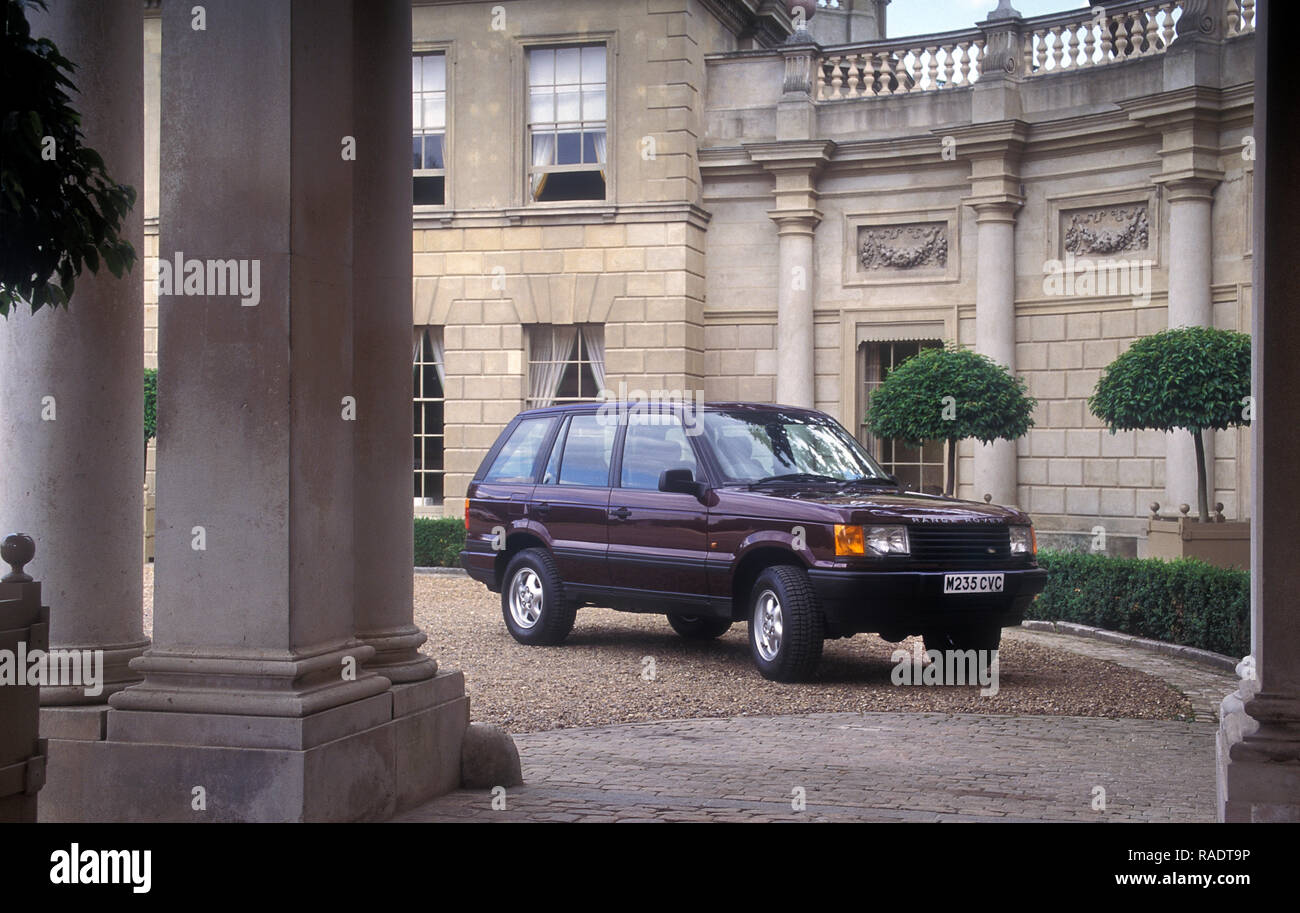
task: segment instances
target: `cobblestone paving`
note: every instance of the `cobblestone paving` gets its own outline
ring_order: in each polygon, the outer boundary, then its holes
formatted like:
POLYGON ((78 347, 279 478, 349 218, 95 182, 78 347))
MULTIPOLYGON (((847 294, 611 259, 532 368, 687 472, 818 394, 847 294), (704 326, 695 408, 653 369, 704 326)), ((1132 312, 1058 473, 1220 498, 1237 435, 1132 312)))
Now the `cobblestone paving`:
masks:
POLYGON ((1212 821, 1214 817, 1214 727, 1207 724, 1066 717, 925 713, 828 714, 631 724, 517 735, 526 785, 505 791, 505 810, 493 810, 490 790, 458 791, 397 817, 398 821, 1007 821, 1212 821), (1105 790, 1106 810, 1093 809, 1097 786, 1105 790), (801 788, 807 809, 793 810, 801 788))
POLYGON ((1233 677, 1195 663, 1091 639, 1012 629, 1003 636, 1113 662, 1160 677, 1192 699, 1196 722, 950 713, 826 713, 646 723, 516 734, 526 783, 495 799, 489 790, 461 790, 398 816, 396 821, 745 821, 1214 821, 1214 741, 1219 701, 1236 686, 1233 677), (1105 808, 1097 808, 1100 787, 1104 792, 1105 808))
POLYGON ((1005 629, 1003 639, 1036 644, 1108 661, 1158 677, 1177 689, 1191 701, 1195 720, 1217 724, 1220 705, 1224 697, 1236 690, 1239 681, 1234 675, 1219 671, 1203 664, 1118 644, 1113 644, 1091 638, 1021 629, 1005 629))

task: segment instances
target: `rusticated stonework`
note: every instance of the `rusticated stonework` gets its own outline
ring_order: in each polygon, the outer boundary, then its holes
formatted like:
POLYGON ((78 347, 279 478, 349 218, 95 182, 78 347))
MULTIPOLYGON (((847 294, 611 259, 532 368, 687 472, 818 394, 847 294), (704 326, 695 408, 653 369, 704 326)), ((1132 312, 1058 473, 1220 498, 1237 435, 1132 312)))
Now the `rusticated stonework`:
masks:
POLYGON ((937 222, 892 226, 861 228, 859 234, 859 261, 864 270, 905 270, 946 267, 948 252, 948 226, 946 222, 937 222))
POLYGON ((1096 208, 1062 213, 1062 242, 1065 251, 1079 255, 1117 253, 1127 251, 1140 251, 1149 249, 1149 224, 1146 204, 1131 205, 1096 208))

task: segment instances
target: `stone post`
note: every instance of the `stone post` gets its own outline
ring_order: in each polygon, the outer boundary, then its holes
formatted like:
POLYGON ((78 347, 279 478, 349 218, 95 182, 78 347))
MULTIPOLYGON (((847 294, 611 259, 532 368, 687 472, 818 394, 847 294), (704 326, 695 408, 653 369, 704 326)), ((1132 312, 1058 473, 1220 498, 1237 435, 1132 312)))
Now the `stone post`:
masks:
MULTIPOLYGON (((41 688, 42 710, 42 732, 68 738, 99 737, 108 697, 141 677, 127 665, 149 645, 142 631, 143 329, 143 205, 138 196, 120 234, 133 245, 138 259, 132 271, 119 280, 101 263, 97 276, 83 271, 67 309, 48 307, 34 314, 20 304, 0 326, 0 374, 9 379, 0 410, 0 532, 29 531, 36 539, 38 557, 32 571, 44 582, 45 598, 53 607, 50 640, 53 649, 103 650, 102 690, 92 695, 74 684, 41 688)), ((62 0, 47 11, 28 9, 34 35, 49 37, 76 66, 71 104, 81 113, 85 143, 101 153, 111 179, 143 191, 143 16, 139 0, 62 0)))
POLYGON ((356 619, 358 638, 377 651, 367 667, 394 682, 412 682, 432 677, 437 663, 418 653, 427 636, 413 624, 413 559, 411 363, 412 349, 411 207, 412 184, 409 172, 411 116, 410 79, 411 14, 409 0, 380 0, 363 5, 354 21, 354 43, 357 49, 356 98, 366 100, 356 108, 356 133, 371 137, 370 147, 360 151, 352 167, 355 232, 353 238, 353 394, 356 398, 354 496, 356 619))
POLYGON ((1300 128, 1285 99, 1291 77, 1289 37, 1300 27, 1300 11, 1292 4, 1264 3, 1257 12, 1254 135, 1256 141, 1254 230, 1253 387, 1258 404, 1253 427, 1252 482, 1251 635, 1253 666, 1236 692, 1223 701, 1217 744, 1218 818, 1227 822, 1300 822, 1300 615, 1295 612, 1294 571, 1300 564, 1300 475, 1294 470, 1294 456, 1300 446, 1300 424, 1294 392, 1300 388, 1300 361, 1295 357, 1294 342, 1300 335, 1300 299, 1293 239, 1300 228, 1300 186, 1292 176, 1300 165, 1300 128))

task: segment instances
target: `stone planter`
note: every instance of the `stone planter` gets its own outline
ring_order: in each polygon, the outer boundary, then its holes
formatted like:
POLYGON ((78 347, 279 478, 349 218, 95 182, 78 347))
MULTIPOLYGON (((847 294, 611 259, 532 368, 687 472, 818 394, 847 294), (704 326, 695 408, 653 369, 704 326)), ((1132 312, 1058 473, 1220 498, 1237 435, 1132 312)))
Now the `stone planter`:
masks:
POLYGON ((1230 521, 1202 523, 1192 517, 1182 517, 1175 519, 1151 518, 1148 522, 1147 556, 1169 560, 1184 557, 1194 557, 1219 567, 1245 569, 1250 568, 1250 521, 1230 521))

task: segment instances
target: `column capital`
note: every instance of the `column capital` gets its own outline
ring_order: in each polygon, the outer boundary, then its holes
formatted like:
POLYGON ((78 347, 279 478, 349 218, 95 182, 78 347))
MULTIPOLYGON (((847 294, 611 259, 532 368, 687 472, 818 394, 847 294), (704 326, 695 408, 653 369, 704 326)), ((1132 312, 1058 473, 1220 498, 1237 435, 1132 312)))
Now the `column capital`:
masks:
POLYGON ((1028 139, 1029 125, 1018 118, 954 128, 943 132, 953 137, 957 156, 970 161, 970 196, 967 203, 999 203, 1019 205, 1023 202, 1019 170, 1020 158, 1028 139))
POLYGON ((1024 198, 1018 195, 1004 194, 1002 195, 966 198, 963 202, 975 211, 977 224, 994 223, 1015 223, 1018 214, 1024 203, 1024 198))
POLYGON ((1213 201, 1215 189, 1224 176, 1222 171, 1193 170, 1175 174, 1160 174, 1153 177, 1151 182, 1162 187, 1167 200, 1171 203, 1189 200, 1213 201))
POLYGON ((778 208, 767 211, 767 215, 777 224, 778 236, 791 235, 812 235, 823 217, 823 213, 815 208, 778 208))

